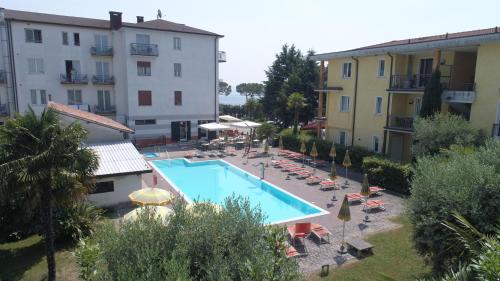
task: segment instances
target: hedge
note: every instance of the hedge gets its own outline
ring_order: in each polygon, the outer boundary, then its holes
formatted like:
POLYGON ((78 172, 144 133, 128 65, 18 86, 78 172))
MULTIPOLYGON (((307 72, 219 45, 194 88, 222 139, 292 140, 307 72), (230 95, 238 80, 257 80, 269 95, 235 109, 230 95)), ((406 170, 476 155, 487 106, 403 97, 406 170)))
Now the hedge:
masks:
POLYGON ((410 194, 410 180, 413 174, 410 164, 403 164, 379 157, 372 156, 370 157, 364 157, 362 166, 363 172, 367 174, 370 184, 380 186, 389 190, 403 194, 410 194))
MULTIPOLYGON (((305 142, 306 144, 307 150, 306 154, 309 154, 314 141, 316 144, 317 150, 319 155, 318 158, 326 161, 330 161, 332 160, 329 154, 333 142, 325 140, 321 140, 313 138, 305 142)), ((352 164, 352 168, 356 170, 361 170, 363 158, 365 157, 374 155, 374 153, 361 147, 355 147, 349 147, 349 153, 351 160, 352 164)), ((294 135, 283 135, 283 145, 285 149, 293 151, 300 152, 301 139, 294 135)), ((342 163, 345 155, 346 147, 342 145, 335 144, 337 155, 334 161, 338 164, 342 163)), ((278 139, 275 139, 274 144, 276 147, 278 144, 278 139)))

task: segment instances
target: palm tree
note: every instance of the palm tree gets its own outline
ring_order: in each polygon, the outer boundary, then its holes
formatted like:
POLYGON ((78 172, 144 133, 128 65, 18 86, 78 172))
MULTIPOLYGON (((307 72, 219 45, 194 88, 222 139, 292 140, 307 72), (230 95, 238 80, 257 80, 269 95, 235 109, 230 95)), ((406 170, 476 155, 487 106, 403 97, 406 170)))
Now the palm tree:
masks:
POLYGON ((297 134, 298 126, 298 122, 300 110, 306 106, 304 95, 298 92, 293 92, 288 98, 287 104, 289 109, 293 110, 294 112, 294 121, 293 134, 297 134))
POLYGON ((80 198, 92 185, 93 172, 97 169, 98 161, 94 153, 87 148, 81 146, 86 137, 87 133, 79 124, 74 123, 64 127, 60 125, 57 114, 51 109, 47 109, 38 117, 30 107, 28 111, 24 116, 19 114, 13 119, 7 120, 4 126, 0 127, 0 178, 5 180, 0 182, 0 196, 6 198, 15 192, 24 194, 23 200, 32 200, 39 209, 46 251, 49 281, 55 280, 55 260, 53 216, 53 209, 55 204, 63 203, 80 198))

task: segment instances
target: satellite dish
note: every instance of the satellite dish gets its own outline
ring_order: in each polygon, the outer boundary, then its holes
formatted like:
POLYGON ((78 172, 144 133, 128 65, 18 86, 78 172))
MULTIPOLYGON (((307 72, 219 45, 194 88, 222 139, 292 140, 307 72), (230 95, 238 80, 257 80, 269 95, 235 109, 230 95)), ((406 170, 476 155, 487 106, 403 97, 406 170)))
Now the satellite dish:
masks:
POLYGON ((157 19, 161 19, 162 17, 162 13, 160 9, 158 9, 157 14, 157 19))

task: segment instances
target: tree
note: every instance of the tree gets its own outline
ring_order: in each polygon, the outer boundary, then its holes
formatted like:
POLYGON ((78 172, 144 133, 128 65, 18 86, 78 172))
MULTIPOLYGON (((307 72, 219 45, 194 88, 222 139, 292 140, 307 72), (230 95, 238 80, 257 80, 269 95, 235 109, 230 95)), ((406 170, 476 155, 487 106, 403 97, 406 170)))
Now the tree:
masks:
POLYGON ((226 95, 226 96, 232 93, 232 87, 228 83, 223 81, 219 81, 219 94, 226 95))
POLYGON ((294 121, 293 133, 297 135, 298 129, 299 113, 301 109, 305 107, 306 105, 305 100, 302 94, 297 92, 293 92, 288 98, 288 100, 287 105, 290 110, 293 110, 294 114, 294 118, 293 123, 294 121))
POLYGON ((461 249, 454 247, 446 229, 442 227, 441 222, 453 220, 452 212, 457 209, 465 217, 480 231, 487 234, 495 231, 500 203, 500 147, 500 143, 490 139, 484 146, 476 149, 466 149, 462 147, 454 147, 441 155, 420 157, 415 165, 410 198, 408 202, 408 213, 415 230, 413 239, 417 250, 431 261, 435 272, 442 272, 450 266, 458 264, 461 256, 461 249))
POLYGON ((53 211, 54 205, 71 201, 81 197, 92 184, 93 172, 97 169, 98 161, 94 153, 81 145, 88 133, 78 124, 74 123, 66 127, 61 127, 57 114, 51 109, 45 109, 39 118, 30 107, 25 116, 18 115, 13 119, 8 119, 4 126, 0 127, 0 178, 4 179, 0 183, 0 195, 3 200, 10 198, 14 194, 23 194, 24 200, 31 200, 39 209, 46 248, 49 281, 55 280, 54 238, 53 211))
POLYGON ((443 91, 441 84, 441 74, 438 68, 433 74, 428 84, 426 84, 422 101, 422 104, 420 112, 420 117, 428 117, 433 115, 437 112, 440 112, 441 106, 441 95, 443 91))
POLYGON ((484 143, 484 136, 466 120, 460 116, 449 114, 444 115, 437 113, 426 118, 417 118, 414 124, 415 130, 413 152, 416 156, 429 155, 433 155, 439 153, 441 149, 446 149, 455 144, 465 146, 477 146, 484 143))
POLYGON ((245 110, 246 110, 246 114, 248 118, 254 120, 259 119, 260 116, 261 118, 262 107, 260 103, 254 98, 249 98, 251 99, 248 99, 244 106, 245 110))
POLYGON ((244 95, 247 101, 248 101, 249 96, 251 98, 258 97, 262 95, 264 90, 264 85, 259 83, 242 83, 236 86, 236 91, 242 95, 244 95))

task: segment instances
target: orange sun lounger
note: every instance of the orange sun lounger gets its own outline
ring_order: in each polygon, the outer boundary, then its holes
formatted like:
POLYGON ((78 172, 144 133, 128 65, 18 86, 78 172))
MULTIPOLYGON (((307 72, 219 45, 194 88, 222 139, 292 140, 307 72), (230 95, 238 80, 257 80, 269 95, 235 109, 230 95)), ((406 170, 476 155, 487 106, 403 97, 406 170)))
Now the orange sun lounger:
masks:
POLYGON ((367 210, 378 209, 385 210, 385 203, 381 200, 367 200, 369 201, 362 203, 364 210, 369 211, 367 210))
POLYGON ((330 243, 330 238, 331 232, 326 228, 319 224, 314 224, 314 222, 311 226, 311 234, 317 238, 319 239, 320 245, 323 240, 327 242, 328 243, 330 243))

